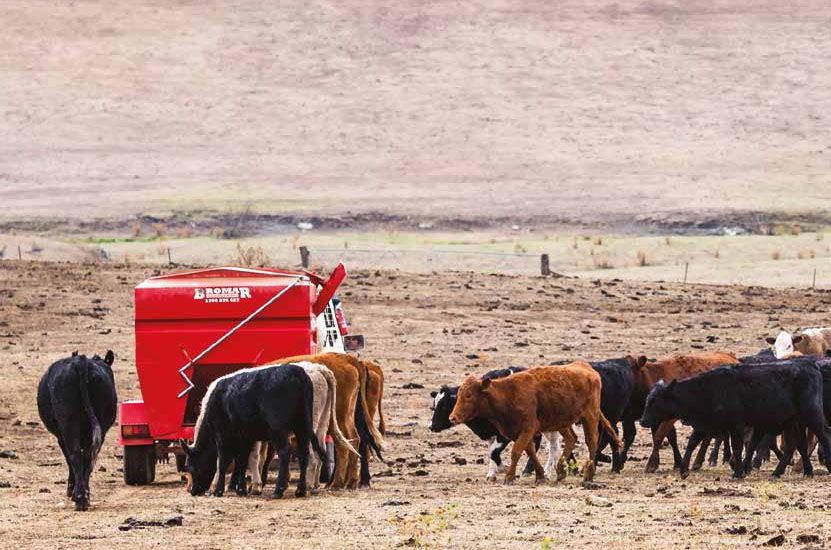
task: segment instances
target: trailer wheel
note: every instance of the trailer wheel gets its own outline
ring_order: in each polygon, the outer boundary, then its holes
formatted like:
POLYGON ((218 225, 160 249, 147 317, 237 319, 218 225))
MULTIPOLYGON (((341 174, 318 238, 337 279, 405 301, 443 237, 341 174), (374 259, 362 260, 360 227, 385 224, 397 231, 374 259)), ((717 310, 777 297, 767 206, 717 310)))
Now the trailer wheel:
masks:
POLYGON ((125 446, 123 456, 123 471, 125 483, 129 485, 146 485, 152 483, 155 477, 156 454, 154 445, 137 445, 135 446, 125 446))

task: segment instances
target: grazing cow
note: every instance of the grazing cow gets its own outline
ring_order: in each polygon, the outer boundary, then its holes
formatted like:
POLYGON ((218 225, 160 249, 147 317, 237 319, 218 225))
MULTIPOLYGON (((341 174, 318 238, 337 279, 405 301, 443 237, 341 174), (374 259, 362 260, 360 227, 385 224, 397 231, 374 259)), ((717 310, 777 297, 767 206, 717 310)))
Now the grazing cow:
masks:
MULTIPOLYGON (((482 418, 474 418, 464 423, 483 441, 489 441, 489 445, 487 458, 489 465, 486 480, 495 481, 501 464, 501 454, 508 444, 510 440, 502 436, 497 428, 489 421, 482 418)), ((443 385, 438 391, 434 391, 430 394, 433 399, 431 406, 433 413, 428 429, 437 433, 453 427, 450 421, 450 415, 457 401, 458 386, 451 386, 443 385)), ((550 475, 558 457, 561 441, 559 433, 555 432, 546 435, 549 439, 550 444, 548 458, 545 469, 546 476, 550 475)), ((524 367, 512 366, 504 369, 495 369, 484 374, 481 379, 492 379, 503 378, 515 373, 526 371, 524 367)), ((529 475, 533 470, 533 463, 529 457, 522 475, 529 475)), ((540 434, 535 434, 534 439, 535 449, 539 449, 541 438, 540 434)))
MULTIPOLYGON (((331 352, 314 355, 297 356, 281 360, 283 362, 306 361, 323 365, 332 370, 337 382, 337 422, 346 438, 354 446, 359 446, 361 442, 366 442, 379 459, 384 439, 372 422, 366 398, 367 370, 358 359, 348 354, 331 352)), ((330 489, 356 488, 360 482, 359 458, 348 451, 346 447, 335 440, 335 470, 329 484, 330 489)))
POLYGON ((730 434, 732 448, 734 477, 740 478, 750 471, 752 456, 764 435, 772 433, 785 433, 784 456, 772 474, 779 477, 790 462, 796 447, 801 456, 805 475, 810 476, 813 472, 808 456, 805 433, 806 428, 814 432, 828 455, 830 442, 826 430, 822 399, 822 376, 813 358, 797 357, 787 360, 761 364, 722 367, 665 385, 662 380, 650 392, 641 422, 645 427, 653 427, 666 420, 680 418, 695 429, 680 469, 686 475, 691 453, 697 443, 696 434, 730 434), (745 457, 742 461, 744 436, 747 428, 754 429, 745 457))
MULTIPOLYGON (((327 434, 353 454, 359 454, 345 438, 337 425, 336 416, 336 402, 337 384, 333 373, 326 367, 316 363, 302 362, 295 363, 304 369, 312 382, 314 394, 313 398, 312 417, 313 430, 319 441, 324 441, 327 434)), ((263 473, 267 466, 267 459, 268 453, 265 449, 267 442, 258 440, 254 445, 249 456, 248 467, 252 475, 252 488, 256 495, 264 488, 262 480, 267 478, 263 473)), ((313 454, 310 458, 309 467, 313 490, 319 489, 320 474, 323 463, 313 454)), ((237 492, 245 492, 238 485, 237 492)), ((244 487, 244 479, 241 486, 244 487)))
POLYGON ((108 350, 103 359, 96 355, 90 359, 77 353, 53 363, 41 379, 38 386, 37 401, 40 418, 49 432, 55 435, 68 466, 67 494, 75 503, 75 510, 86 511, 90 503, 89 480, 107 432, 116 420, 117 399, 112 368, 114 353, 108 350))
POLYGON ((314 431, 313 419, 314 387, 304 368, 295 364, 272 365, 243 369, 218 378, 208 386, 195 427, 193 447, 181 442, 187 458, 185 464, 191 495, 202 495, 208 490, 215 474, 218 474, 214 494, 220 496, 224 495, 226 470, 235 462, 234 478, 242 480, 254 441, 271 440, 280 459, 279 474, 273 497, 280 499, 288 486, 289 454, 289 432, 295 433, 300 474, 295 496, 301 497, 306 495, 306 473, 309 457, 309 443, 321 459, 325 460, 325 452, 314 431))
POLYGON ((826 357, 831 351, 831 328, 810 328, 802 330, 802 334, 792 335, 785 331, 781 331, 775 339, 771 337, 766 338, 766 342, 771 345, 776 358, 783 359, 795 353, 800 353, 804 355, 810 355, 818 357, 826 357))
MULTIPOLYGON (((631 444, 636 435, 635 422, 637 418, 631 415, 626 416, 634 389, 634 378, 633 369, 638 366, 638 361, 630 356, 590 363, 593 369, 600 375, 602 384, 601 391, 601 410, 617 434, 617 423, 623 420, 624 448, 631 444)), ((613 453, 612 464, 612 472, 621 472, 623 465, 623 453, 613 453)), ((610 441, 605 431, 599 430, 598 458, 601 452, 610 441)))
MULTIPOLYGON (((642 355, 634 366, 635 387, 629 409, 626 414, 630 418, 641 418, 647 396, 657 382, 662 379, 667 383, 673 380, 686 378, 722 365, 738 364, 735 354, 723 352, 677 355, 649 363, 642 355)), ((668 420, 661 425, 652 427, 652 451, 646 466, 646 472, 650 473, 658 470, 660 459, 659 451, 664 439, 668 439, 673 452, 675 469, 680 467, 682 458, 677 442, 677 435, 674 427, 675 421, 668 420)), ((628 452, 628 447, 624 447, 624 460, 628 452)))
POLYGON ((608 433, 616 449, 621 447, 620 441, 600 409, 601 377, 587 362, 577 362, 566 365, 537 367, 502 378, 480 380, 470 375, 459 388, 457 402, 450 416, 451 423, 456 424, 479 417, 491 421, 503 436, 515 442, 511 454, 511 463, 506 473, 505 484, 511 484, 515 478, 517 463, 524 450, 533 461, 538 484, 545 480, 545 472, 537 457, 533 441, 534 434, 557 431, 563 436, 564 444, 561 457, 557 465, 558 481, 566 477, 563 457, 571 454, 577 440, 571 426, 580 420, 589 452, 583 471, 584 481, 590 481, 594 476, 598 424, 608 433))

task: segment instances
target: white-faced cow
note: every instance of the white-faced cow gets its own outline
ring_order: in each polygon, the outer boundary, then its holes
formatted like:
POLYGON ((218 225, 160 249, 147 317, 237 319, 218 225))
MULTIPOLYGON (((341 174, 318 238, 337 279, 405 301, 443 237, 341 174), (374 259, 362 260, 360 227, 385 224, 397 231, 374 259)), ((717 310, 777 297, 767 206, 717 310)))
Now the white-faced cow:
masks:
POLYGON ((831 351, 831 328, 809 328, 803 330, 801 334, 794 335, 784 330, 779 333, 775 339, 771 337, 766 338, 766 342, 771 345, 774 354, 777 359, 781 359, 800 354, 805 355, 811 355, 819 357, 826 357, 831 351))
POLYGON ((40 418, 49 432, 56 436, 68 466, 67 496, 72 498, 78 511, 88 510, 90 502, 89 479, 106 434, 116 419, 117 399, 113 375, 111 367, 114 360, 114 352, 108 351, 103 359, 96 355, 91 358, 75 353, 70 357, 62 359, 52 364, 41 379, 38 388, 37 401, 40 418))

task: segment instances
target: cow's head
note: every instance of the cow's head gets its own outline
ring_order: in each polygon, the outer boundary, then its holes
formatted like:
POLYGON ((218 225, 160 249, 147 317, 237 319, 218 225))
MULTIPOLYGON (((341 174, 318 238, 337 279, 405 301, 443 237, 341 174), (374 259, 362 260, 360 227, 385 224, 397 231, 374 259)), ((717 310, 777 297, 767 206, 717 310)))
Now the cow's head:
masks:
POLYGON ((451 428, 452 424, 450 420, 450 415, 457 401, 457 393, 458 388, 453 388, 443 385, 438 391, 434 391, 430 394, 433 399, 430 407, 433 412, 432 418, 428 428, 434 432, 439 432, 451 428))
POLYGON ((629 364, 632 370, 636 372, 640 370, 647 364, 648 360, 646 356, 642 355, 636 358, 628 354, 625 358, 629 364))
POLYGON ((475 418, 479 415, 482 400, 487 392, 491 384, 491 379, 485 379, 481 380, 471 375, 467 377, 457 392, 456 403, 450 415, 449 419, 452 424, 457 424, 467 422, 475 418))
POLYGON ((674 412, 675 407, 673 395, 676 384, 675 380, 671 381, 668 386, 661 379, 652 389, 647 397, 646 403, 642 417, 640 421, 643 426, 647 428, 651 428, 657 426, 662 422, 671 418, 675 418, 678 416, 674 412))
POLYGON ((216 450, 214 445, 207 445, 197 451, 196 446, 190 447, 184 439, 179 442, 186 457, 185 464, 185 472, 187 480, 187 489, 192 496, 199 496, 204 494, 209 490, 217 468, 217 457, 216 450))
POLYGON ((799 335, 793 336, 786 331, 781 331, 775 339, 771 337, 766 338, 767 343, 772 346, 773 353, 777 359, 784 358, 794 353, 794 346, 803 340, 803 336, 799 335))

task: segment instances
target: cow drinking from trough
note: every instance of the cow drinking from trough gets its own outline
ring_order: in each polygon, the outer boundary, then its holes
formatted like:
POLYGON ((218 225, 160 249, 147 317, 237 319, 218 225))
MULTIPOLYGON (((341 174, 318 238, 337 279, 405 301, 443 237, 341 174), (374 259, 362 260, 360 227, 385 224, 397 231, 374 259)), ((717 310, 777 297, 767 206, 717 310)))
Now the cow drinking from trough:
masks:
POLYGON ((566 365, 535 367, 505 378, 480 380, 470 375, 459 388, 457 402, 450 416, 451 423, 458 424, 476 418, 483 418, 493 423, 502 435, 515 442, 511 452, 511 463, 506 473, 505 484, 514 482, 518 459, 525 451, 533 462, 538 484, 545 480, 545 472, 537 457, 533 442, 534 434, 557 431, 563 436, 564 446, 557 467, 558 481, 566 477, 563 457, 571 453, 577 441, 571 425, 581 421, 589 454, 583 470, 583 478, 587 481, 593 479, 599 423, 608 433, 616 450, 621 447, 620 441, 600 409, 601 379, 588 363, 578 362, 566 365))
POLYGON ((298 497, 306 495, 306 473, 309 457, 309 443, 323 461, 327 457, 315 433, 312 420, 313 414, 314 393, 312 381, 301 366, 289 364, 285 365, 271 365, 240 370, 219 378, 210 384, 202 402, 202 407, 195 426, 193 447, 181 442, 186 455, 186 467, 191 495, 203 495, 209 488, 216 473, 215 496, 224 495, 226 473, 231 463, 235 463, 234 478, 243 478, 250 453, 255 441, 271 441, 280 459, 278 478, 273 496, 280 499, 287 488, 289 464, 289 433, 295 433, 300 474, 296 493, 298 497))
POLYGON ((37 401, 40 418, 49 432, 55 435, 68 466, 67 494, 75 503, 75 510, 82 511, 87 510, 90 502, 89 479, 107 432, 114 422, 116 417, 117 399, 112 368, 114 353, 108 350, 103 360, 97 355, 91 358, 76 354, 53 363, 41 379, 38 386, 37 401))

